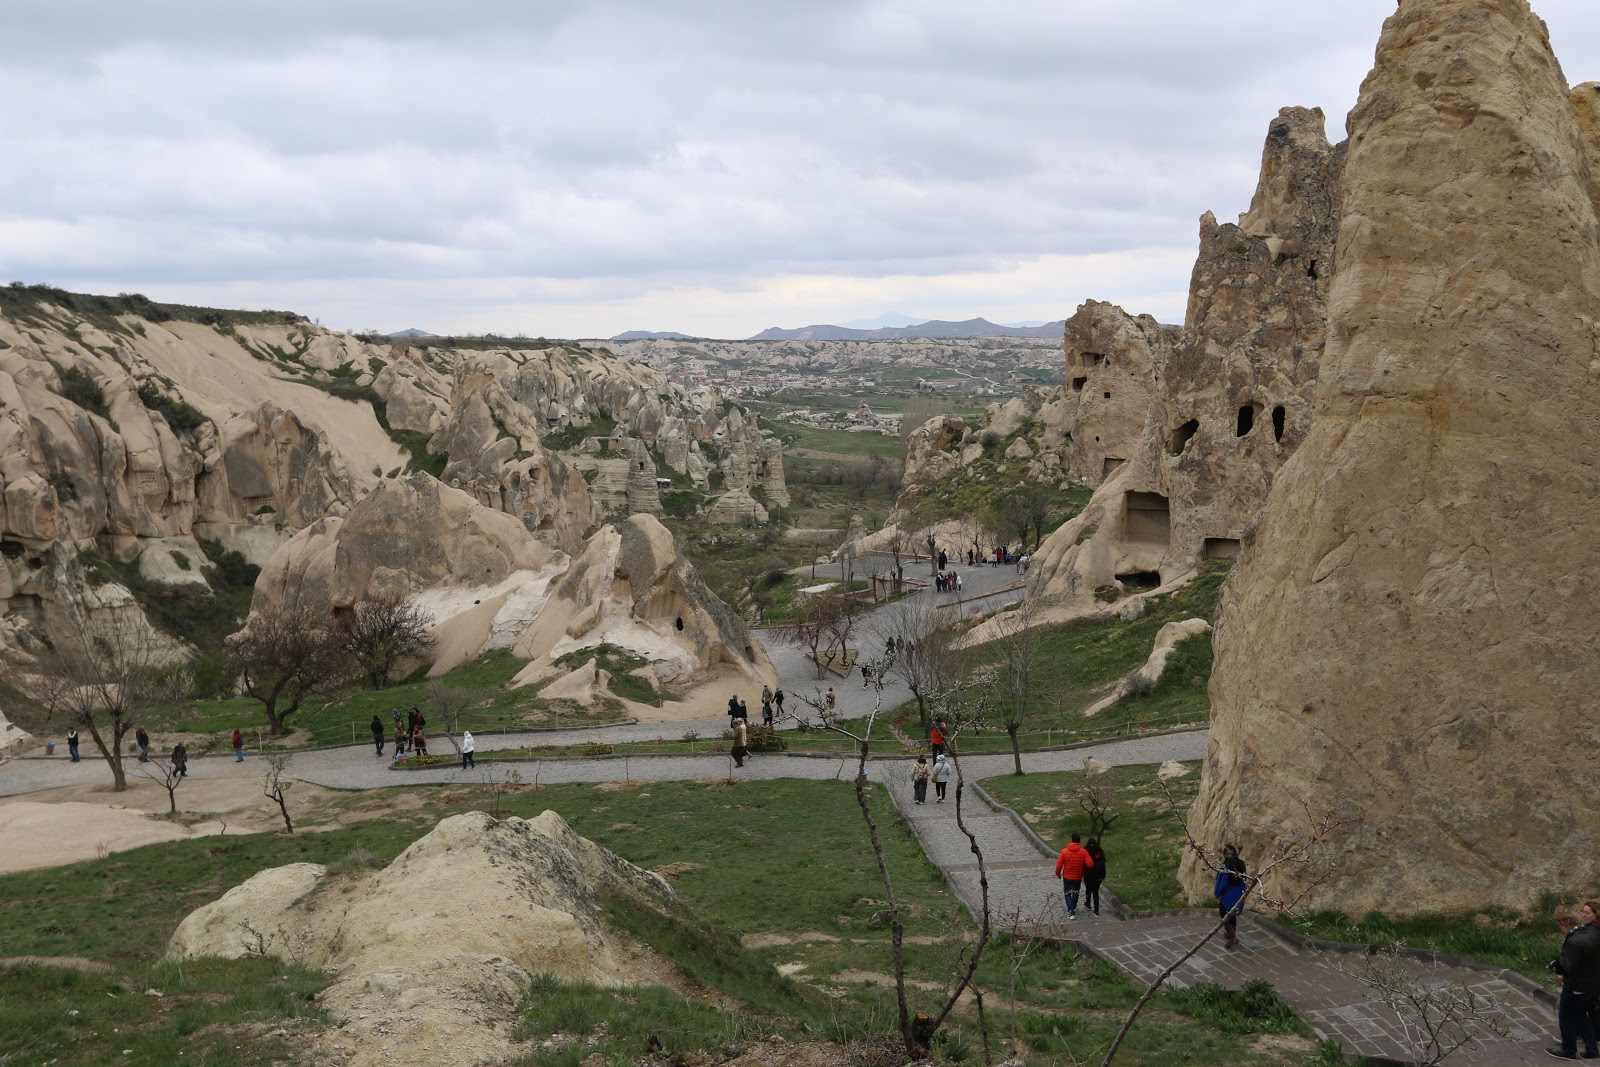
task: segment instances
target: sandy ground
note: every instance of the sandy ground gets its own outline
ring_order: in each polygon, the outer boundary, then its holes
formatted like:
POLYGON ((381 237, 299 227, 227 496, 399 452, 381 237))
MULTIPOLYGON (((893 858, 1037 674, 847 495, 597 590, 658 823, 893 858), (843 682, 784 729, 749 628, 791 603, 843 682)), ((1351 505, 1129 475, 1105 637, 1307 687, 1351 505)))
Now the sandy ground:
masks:
MULTIPOLYGON (((124 793, 112 793, 109 784, 67 787, 0 800, 0 874, 64 865, 149 844, 227 832, 254 832, 276 828, 281 823, 262 794, 259 779, 189 779, 179 788, 179 815, 176 822, 165 817, 170 807, 166 790, 153 782, 132 780, 124 793)), ((296 808, 326 790, 304 783, 295 783, 296 808)))

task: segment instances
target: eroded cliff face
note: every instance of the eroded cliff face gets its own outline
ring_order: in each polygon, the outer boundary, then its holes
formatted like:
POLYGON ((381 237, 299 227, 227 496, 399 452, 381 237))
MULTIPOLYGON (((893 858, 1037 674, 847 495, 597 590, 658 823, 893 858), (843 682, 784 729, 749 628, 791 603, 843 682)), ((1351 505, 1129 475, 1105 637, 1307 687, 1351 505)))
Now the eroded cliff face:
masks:
MULTIPOLYGON (((1190 832, 1211 845, 1233 839, 1255 863, 1326 814, 1361 819, 1331 843, 1332 873, 1319 898, 1352 913, 1532 905, 1541 892, 1579 890, 1600 878, 1600 780, 1589 704, 1600 679, 1594 636, 1600 589, 1590 578, 1600 436, 1600 228, 1594 204, 1593 116, 1575 108, 1543 27, 1523 0, 1438 0, 1404 4, 1388 21, 1350 123, 1350 147, 1314 416, 1299 448, 1276 476, 1260 525, 1249 534, 1220 610, 1212 684, 1213 727, 1190 832)), ((1210 875, 1190 861, 1183 876, 1195 897, 1209 895, 1210 875)), ((1328 871, 1293 870, 1283 876, 1289 895, 1328 871)))
POLYGON ((1088 301, 1067 323, 1068 387, 1077 398, 1068 466, 1077 480, 1100 483, 1089 505, 1043 544, 1036 555, 1044 595, 1066 603, 1177 580, 1206 560, 1236 557, 1241 539, 1260 513, 1275 475, 1306 435, 1325 330, 1324 313, 1339 221, 1344 146, 1327 143, 1321 110, 1286 107, 1268 128, 1258 186, 1249 209, 1235 226, 1204 215, 1183 329, 1128 315, 1116 306, 1088 301))

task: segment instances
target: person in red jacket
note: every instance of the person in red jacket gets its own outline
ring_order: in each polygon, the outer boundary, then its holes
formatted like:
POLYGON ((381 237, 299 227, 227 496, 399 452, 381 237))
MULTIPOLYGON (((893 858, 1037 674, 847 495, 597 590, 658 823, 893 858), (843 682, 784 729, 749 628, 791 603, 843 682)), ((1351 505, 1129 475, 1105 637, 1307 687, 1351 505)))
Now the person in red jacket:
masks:
POLYGON ((1080 835, 1073 832, 1068 846, 1061 851, 1055 866, 1055 874, 1062 879, 1066 906, 1069 920, 1075 920, 1081 886, 1085 870, 1094 867, 1094 858, 1080 845, 1080 835))

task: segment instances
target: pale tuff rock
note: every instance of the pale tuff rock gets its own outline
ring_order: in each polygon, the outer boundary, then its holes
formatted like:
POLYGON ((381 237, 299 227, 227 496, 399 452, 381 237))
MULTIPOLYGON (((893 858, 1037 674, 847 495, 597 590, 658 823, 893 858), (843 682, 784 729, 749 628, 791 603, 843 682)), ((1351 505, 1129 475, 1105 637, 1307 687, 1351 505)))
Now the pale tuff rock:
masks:
POLYGON ((670 532, 651 516, 637 515, 613 526, 603 527, 552 586, 549 600, 516 644, 515 655, 531 661, 518 678, 520 684, 548 676, 550 662, 563 655, 607 643, 644 658, 661 681, 680 689, 734 676, 743 684, 761 684, 775 677, 770 662, 743 622, 707 589, 692 564, 678 555, 670 532))
POLYGON ((781 444, 775 440, 763 437, 754 415, 736 408, 729 412, 712 436, 725 452, 720 465, 725 475, 725 484, 729 490, 761 488, 769 504, 786 508, 790 502, 783 471, 781 444))
MULTIPOLYGON (((1362 820, 1330 843, 1336 870, 1318 898, 1353 913, 1533 905, 1542 892, 1586 891, 1600 876, 1600 782, 1586 710, 1600 682, 1593 646, 1600 588, 1583 577, 1592 559, 1600 405, 1595 323, 1600 316, 1600 244, 1589 147, 1542 24, 1521 0, 1408 2, 1386 22, 1374 68, 1349 119, 1350 149, 1314 419, 1302 444, 1277 475, 1259 527, 1250 532, 1220 609, 1212 684, 1213 725, 1191 828, 1206 843, 1234 840, 1257 863, 1285 835, 1329 814, 1362 820)), ((1190 861, 1182 874, 1193 896, 1209 896, 1211 875, 1190 861)), ((1277 891, 1291 896, 1313 876, 1294 868, 1277 891)))
POLYGON ((613 987, 674 981, 670 965, 610 930, 600 904, 604 892, 625 892, 662 905, 675 897, 665 881, 579 836, 553 811, 530 820, 512 817, 499 822, 478 811, 446 818, 381 871, 335 879, 320 865, 302 863, 263 871, 184 919, 168 944, 168 958, 243 958, 259 952, 326 970, 332 978, 320 1001, 336 1025, 319 1043, 349 1048, 348 1066, 500 1063, 514 1056, 516 1011, 535 975, 613 987))
POLYGON ((1192 769, 1175 760, 1169 760, 1163 762, 1157 772, 1157 779, 1164 781, 1183 777, 1191 773, 1192 769))
POLYGON ((29 745, 33 740, 32 735, 18 727, 9 720, 2 709, 0 709, 0 755, 7 754, 21 749, 29 745))
POLYGON ((932 486, 963 466, 961 450, 969 435, 969 427, 965 420, 957 417, 940 415, 932 418, 909 434, 905 443, 904 486, 896 504, 896 514, 902 514, 932 486))
POLYGON ((741 487, 727 492, 712 502, 706 509, 706 518, 708 522, 719 525, 757 525, 765 523, 769 517, 768 511, 751 493, 749 488, 741 487))
POLYGON ((1219 224, 1208 214, 1201 220, 1201 247, 1192 278, 1186 327, 1181 331, 1130 317, 1111 305, 1088 303, 1068 323, 1069 350, 1078 366, 1069 368, 1069 387, 1083 380, 1068 466, 1079 478, 1104 478, 1084 511, 1047 539, 1036 555, 1041 581, 1051 599, 1088 605, 1097 590, 1122 590, 1130 579, 1163 586, 1190 573, 1204 560, 1234 558, 1243 535, 1258 515, 1276 473, 1307 432, 1324 330, 1323 314, 1339 217, 1338 188, 1345 148, 1326 143, 1321 111, 1286 107, 1269 127, 1257 192, 1240 225, 1219 224), (1120 393, 1138 395, 1147 376, 1142 428, 1129 446, 1129 414, 1111 406, 1120 393))
POLYGON ((517 519, 484 506, 467 494, 420 473, 406 479, 383 482, 343 519, 325 519, 304 529, 274 557, 256 581, 255 606, 297 603, 323 617, 352 606, 360 599, 383 595, 405 597, 433 587, 492 586, 518 571, 538 572, 556 558, 551 549, 535 539, 517 519))
POLYGON ((1135 454, 1156 389, 1156 381, 1181 332, 1177 327, 1162 325, 1150 316, 1131 316, 1115 305, 1091 300, 1082 304, 1067 322, 1065 332, 1067 392, 1078 401, 1069 429, 1071 443, 1067 450, 1066 468, 1073 477, 1088 484, 1098 484, 1135 454))
POLYGON ((600 513, 613 518, 623 518, 635 513, 663 514, 654 461, 643 442, 617 431, 607 438, 588 438, 583 441, 578 455, 572 459, 573 467, 589 480, 589 491, 600 513))

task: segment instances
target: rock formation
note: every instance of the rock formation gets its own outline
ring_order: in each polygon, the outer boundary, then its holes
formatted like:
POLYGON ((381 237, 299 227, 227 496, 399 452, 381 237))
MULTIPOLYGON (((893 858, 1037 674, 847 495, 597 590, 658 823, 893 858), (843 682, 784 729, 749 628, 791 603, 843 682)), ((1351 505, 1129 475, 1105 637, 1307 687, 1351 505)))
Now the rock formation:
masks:
MULTIPOLYGON (((1375 63, 1349 120, 1350 148, 1315 410, 1304 441, 1275 479, 1261 523, 1249 533, 1219 614, 1212 685, 1213 727, 1190 831, 1209 844, 1233 839, 1258 864, 1279 842, 1327 814, 1360 817, 1360 824, 1331 843, 1338 868, 1319 899, 1353 913, 1533 905, 1541 892, 1587 891, 1600 876, 1600 780, 1588 707, 1600 680, 1593 644, 1600 589, 1589 577, 1600 443, 1600 232, 1594 197, 1593 113, 1576 112, 1543 26, 1522 0, 1441 0, 1404 4, 1385 24, 1375 63)), ((1194 896, 1208 896, 1211 876, 1190 861, 1183 876, 1194 896)), ((1296 868, 1279 888, 1292 894, 1315 876, 1296 868)))
POLYGON ((479 811, 446 818, 381 871, 335 878, 321 865, 302 863, 262 871, 184 919, 168 944, 168 958, 274 956, 327 970, 333 978, 320 999, 336 1026, 320 1043, 349 1066, 503 1062, 515 1054, 514 1028, 518 1009, 535 975, 615 987, 673 981, 672 965, 610 930, 601 902, 603 892, 627 892, 659 906, 675 898, 667 883, 575 833, 554 811, 528 821, 513 817, 498 822, 479 811))
POLYGON ((1258 515, 1277 471, 1306 434, 1324 332, 1323 314, 1340 211, 1338 190, 1345 147, 1328 145, 1318 109, 1287 108, 1269 125, 1259 183, 1250 209, 1235 226, 1204 215, 1184 330, 1130 317, 1112 305, 1088 303, 1068 322, 1069 386, 1080 397, 1068 453, 1068 469, 1081 480, 1103 480, 1083 512, 1045 541, 1035 557, 1046 596, 1087 606, 1096 591, 1158 586, 1182 577, 1206 559, 1235 557, 1240 539, 1258 515), (1135 408, 1143 424, 1131 441, 1135 408))

